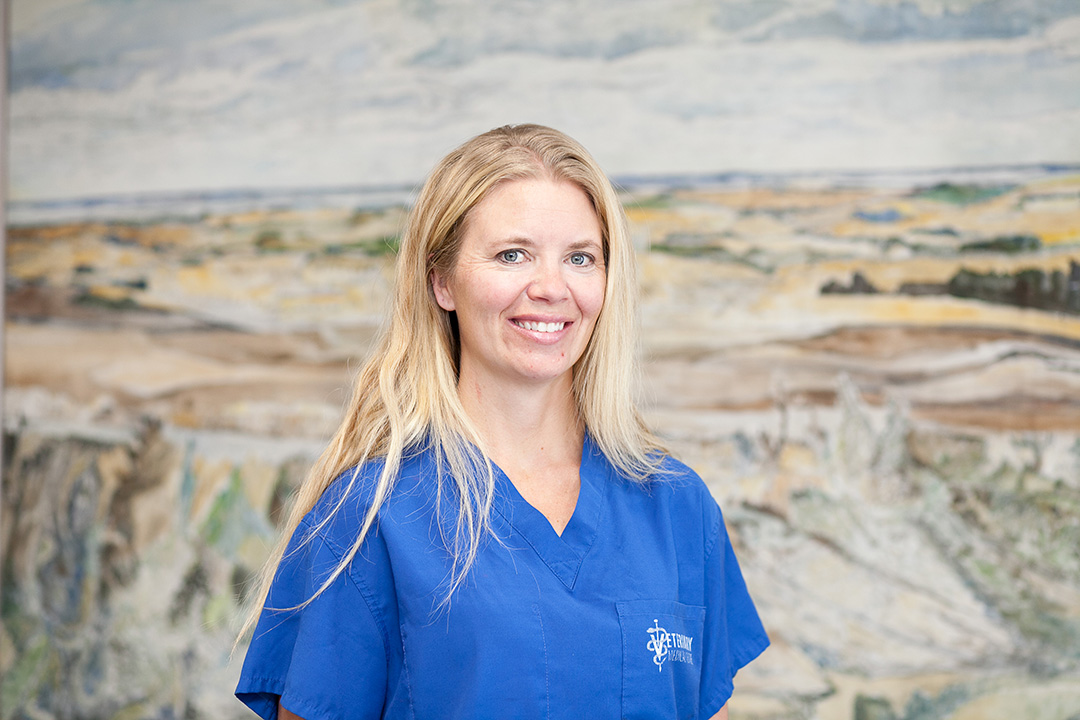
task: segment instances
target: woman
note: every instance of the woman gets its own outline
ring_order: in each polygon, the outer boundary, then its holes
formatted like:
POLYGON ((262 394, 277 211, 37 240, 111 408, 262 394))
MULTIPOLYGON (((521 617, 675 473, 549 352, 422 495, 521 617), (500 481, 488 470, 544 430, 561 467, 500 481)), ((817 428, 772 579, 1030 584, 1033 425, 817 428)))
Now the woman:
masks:
POLYGON ((262 717, 341 718, 725 717, 734 674, 769 644, 742 580, 718 507, 697 475, 667 455, 643 424, 633 401, 636 295, 635 260, 618 197, 595 161, 575 141, 549 128, 529 125, 498 128, 466 142, 436 166, 413 209, 402 241, 391 317, 379 345, 360 372, 344 422, 300 489, 281 546, 267 570, 261 607, 236 694, 262 717))

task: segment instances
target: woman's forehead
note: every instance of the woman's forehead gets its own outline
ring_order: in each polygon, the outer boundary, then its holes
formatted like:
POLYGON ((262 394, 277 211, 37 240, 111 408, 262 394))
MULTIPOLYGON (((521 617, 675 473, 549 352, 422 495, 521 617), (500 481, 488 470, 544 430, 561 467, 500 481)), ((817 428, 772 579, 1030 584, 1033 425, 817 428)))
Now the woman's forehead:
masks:
POLYGON ((591 199, 577 183, 542 178, 519 180, 503 184, 491 192, 470 212, 468 224, 463 228, 465 237, 478 235, 485 240, 508 240, 519 239, 524 243, 557 239, 562 243, 595 244, 601 242, 603 233, 600 220, 591 199))

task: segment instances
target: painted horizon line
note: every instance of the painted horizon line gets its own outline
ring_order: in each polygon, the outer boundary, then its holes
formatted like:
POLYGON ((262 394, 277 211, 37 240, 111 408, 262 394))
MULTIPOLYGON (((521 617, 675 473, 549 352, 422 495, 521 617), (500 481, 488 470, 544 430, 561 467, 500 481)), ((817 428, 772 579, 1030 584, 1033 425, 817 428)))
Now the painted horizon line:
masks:
MULTIPOLYGON (((211 214, 322 209, 344 209, 367 210, 410 205, 421 187, 417 184, 241 188, 164 191, 32 200, 10 200, 6 203, 8 227, 30 226, 83 221, 191 221, 211 214)), ((1029 164, 869 170, 732 171, 692 174, 668 173, 614 175, 611 180, 621 192, 668 192, 678 190, 770 189, 921 188, 945 183, 987 186, 1013 185, 1048 176, 1080 174, 1080 163, 1035 163, 1029 164)))

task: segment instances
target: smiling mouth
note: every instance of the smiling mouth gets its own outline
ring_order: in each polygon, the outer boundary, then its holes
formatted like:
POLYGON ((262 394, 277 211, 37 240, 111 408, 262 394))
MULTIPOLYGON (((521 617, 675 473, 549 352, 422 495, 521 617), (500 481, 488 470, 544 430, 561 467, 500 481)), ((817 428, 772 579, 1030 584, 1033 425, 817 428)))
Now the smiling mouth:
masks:
POLYGON ((539 322, 529 321, 511 320, 516 325, 524 329, 536 332, 545 333, 552 333, 560 331, 566 326, 567 322, 539 322))

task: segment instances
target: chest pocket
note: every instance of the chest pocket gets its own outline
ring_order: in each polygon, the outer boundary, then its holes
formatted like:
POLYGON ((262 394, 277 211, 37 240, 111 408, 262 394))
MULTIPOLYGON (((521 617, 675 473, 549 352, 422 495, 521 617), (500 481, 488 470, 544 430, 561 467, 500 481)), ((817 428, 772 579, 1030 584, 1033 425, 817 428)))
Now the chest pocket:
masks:
POLYGON ((622 634, 622 717, 626 720, 642 718, 696 718, 698 713, 702 642, 705 608, 664 600, 637 600, 616 603, 622 634))

